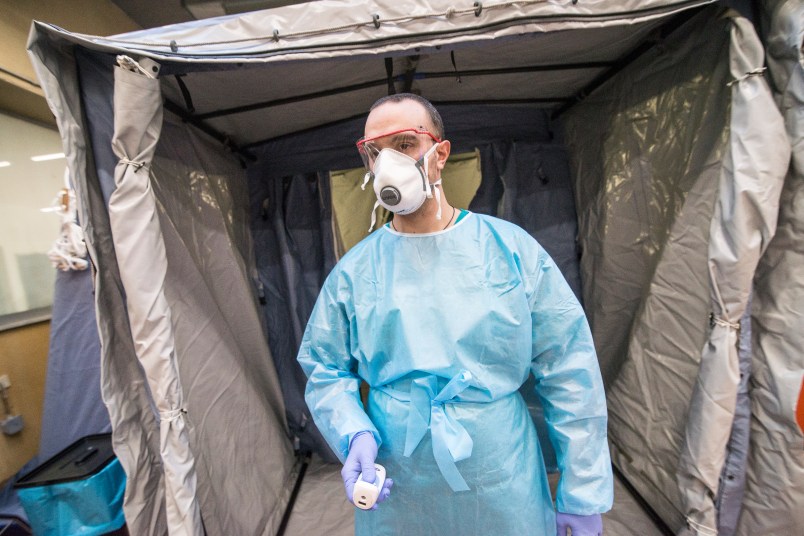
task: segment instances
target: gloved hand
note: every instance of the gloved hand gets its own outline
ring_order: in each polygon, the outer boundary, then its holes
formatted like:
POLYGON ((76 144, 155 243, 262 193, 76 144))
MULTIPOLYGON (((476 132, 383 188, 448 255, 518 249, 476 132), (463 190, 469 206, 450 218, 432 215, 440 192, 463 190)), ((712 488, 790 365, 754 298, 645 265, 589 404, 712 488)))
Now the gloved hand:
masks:
POLYGON ((557 512, 556 514, 557 536, 566 536, 568 528, 572 530, 572 536, 602 536, 603 531, 601 514, 585 515, 576 515, 557 512))
MULTIPOLYGON (((350 503, 353 501, 353 492, 355 484, 362 471, 364 481, 374 482, 376 478, 374 464, 377 454, 377 445, 372 432, 364 431, 353 436, 347 457, 341 472, 347 497, 350 503)), ((393 479, 387 478, 372 510, 376 509, 378 504, 387 499, 390 494, 390 490, 393 485, 393 479)))

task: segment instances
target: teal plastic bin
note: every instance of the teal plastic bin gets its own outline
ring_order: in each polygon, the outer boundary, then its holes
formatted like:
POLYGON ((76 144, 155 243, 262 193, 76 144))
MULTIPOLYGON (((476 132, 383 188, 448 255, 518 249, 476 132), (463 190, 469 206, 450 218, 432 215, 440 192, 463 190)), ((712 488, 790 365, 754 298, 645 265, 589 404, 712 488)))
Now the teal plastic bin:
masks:
POLYGON ((112 449, 111 434, 100 434, 82 438, 57 454, 20 479, 14 486, 36 536, 94 536, 120 529, 125 523, 122 507, 126 481, 125 474, 112 449))

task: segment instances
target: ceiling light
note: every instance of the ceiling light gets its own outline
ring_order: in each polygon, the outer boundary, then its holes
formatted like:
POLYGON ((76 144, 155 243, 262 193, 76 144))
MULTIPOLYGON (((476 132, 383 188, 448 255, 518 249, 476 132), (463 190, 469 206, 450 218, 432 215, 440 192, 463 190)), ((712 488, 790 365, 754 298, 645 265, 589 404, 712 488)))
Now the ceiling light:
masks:
POLYGON ((7 167, 8 167, 12 164, 8 161, 0 161, 0 168, 7 167))
POLYGON ((35 162, 38 162, 58 159, 65 158, 65 153, 53 153, 49 154, 34 156, 30 159, 35 162))

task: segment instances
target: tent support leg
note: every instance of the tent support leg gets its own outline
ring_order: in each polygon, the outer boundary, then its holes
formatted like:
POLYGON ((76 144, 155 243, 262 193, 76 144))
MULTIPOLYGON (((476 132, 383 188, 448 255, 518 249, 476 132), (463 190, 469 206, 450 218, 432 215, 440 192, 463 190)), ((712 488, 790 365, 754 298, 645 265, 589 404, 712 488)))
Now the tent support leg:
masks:
POLYGON ((277 531, 276 536, 284 536, 285 531, 293 510, 294 505, 311 458, 310 454, 308 453, 300 457, 301 466, 288 503, 277 531))
POLYGON ((641 496, 638 492, 631 484, 620 470, 616 466, 612 464, 612 468, 615 475, 634 498, 651 520, 657 528, 661 531, 664 536, 675 536, 675 534, 670 528, 659 516, 656 512, 641 496))

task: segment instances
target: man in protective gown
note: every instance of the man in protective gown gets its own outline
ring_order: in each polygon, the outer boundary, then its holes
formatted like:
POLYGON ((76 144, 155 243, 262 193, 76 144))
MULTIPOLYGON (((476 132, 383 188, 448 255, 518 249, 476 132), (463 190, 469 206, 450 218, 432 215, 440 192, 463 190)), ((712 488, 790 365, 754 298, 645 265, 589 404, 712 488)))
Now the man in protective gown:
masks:
POLYGON ((582 308, 552 259, 532 237, 512 223, 452 207, 441 190, 440 178, 450 150, 438 112, 423 98, 403 93, 380 99, 371 109, 359 147, 380 204, 395 213, 394 218, 351 249, 327 277, 309 321, 297 359, 309 378, 305 397, 319 430, 345 465, 342 473, 349 501, 359 472, 374 481, 374 461, 385 466, 389 478, 379 498, 385 501, 372 511, 355 510, 355 534, 365 536, 563 535, 571 527, 574 536, 603 534, 600 515, 612 506, 613 484, 607 440, 607 417, 604 392, 591 334, 582 308), (519 388, 533 372, 561 475, 553 505, 537 433, 519 388), (360 382, 370 386, 367 407, 361 403, 360 382))

